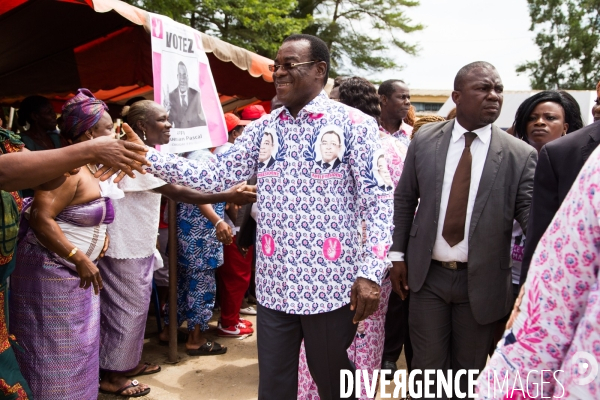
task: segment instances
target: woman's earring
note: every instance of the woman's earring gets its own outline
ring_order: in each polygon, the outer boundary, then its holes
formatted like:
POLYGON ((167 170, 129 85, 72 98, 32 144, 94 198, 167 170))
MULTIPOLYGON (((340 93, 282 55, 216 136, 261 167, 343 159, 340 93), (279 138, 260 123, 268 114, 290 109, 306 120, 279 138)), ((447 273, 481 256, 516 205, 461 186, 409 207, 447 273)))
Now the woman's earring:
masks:
POLYGON ((145 131, 141 131, 143 132, 143 140, 146 141, 147 140, 145 131))

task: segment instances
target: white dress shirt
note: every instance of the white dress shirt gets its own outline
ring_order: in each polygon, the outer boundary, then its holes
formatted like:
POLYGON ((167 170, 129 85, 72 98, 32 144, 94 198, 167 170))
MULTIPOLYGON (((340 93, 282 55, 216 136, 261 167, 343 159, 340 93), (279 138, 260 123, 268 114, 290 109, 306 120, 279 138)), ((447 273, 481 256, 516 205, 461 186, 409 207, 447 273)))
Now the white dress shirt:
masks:
MULTIPOLYGON (((455 120, 447 155, 442 189, 437 232, 432 254, 432 259, 440 261, 451 261, 468 262, 468 240, 470 223, 473 209, 491 139, 491 124, 473 131, 478 136, 471 145, 472 164, 471 169, 471 179, 465 224, 465 235, 463 241, 451 247, 442 236, 443 227, 453 178, 465 145, 464 133, 468 131, 455 120)), ((404 252, 390 252, 389 257, 390 261, 404 261, 404 252)))

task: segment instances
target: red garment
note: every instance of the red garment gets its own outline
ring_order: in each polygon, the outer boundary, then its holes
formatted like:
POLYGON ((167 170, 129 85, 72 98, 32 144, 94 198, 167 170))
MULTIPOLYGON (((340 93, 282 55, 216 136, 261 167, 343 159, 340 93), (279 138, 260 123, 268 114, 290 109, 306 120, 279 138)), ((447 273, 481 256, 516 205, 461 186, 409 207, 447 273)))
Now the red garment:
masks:
POLYGON ((233 326, 238 323, 240 309, 245 293, 250 285, 253 250, 253 245, 249 248, 245 258, 241 254, 238 249, 236 244, 236 239, 234 236, 232 244, 224 246, 224 264, 217 269, 218 278, 218 292, 220 297, 221 313, 221 323, 223 327, 233 326))
POLYGON ((167 207, 168 201, 164 200, 162 202, 161 200, 160 210, 159 229, 169 228, 168 227, 168 217, 165 212, 167 207))

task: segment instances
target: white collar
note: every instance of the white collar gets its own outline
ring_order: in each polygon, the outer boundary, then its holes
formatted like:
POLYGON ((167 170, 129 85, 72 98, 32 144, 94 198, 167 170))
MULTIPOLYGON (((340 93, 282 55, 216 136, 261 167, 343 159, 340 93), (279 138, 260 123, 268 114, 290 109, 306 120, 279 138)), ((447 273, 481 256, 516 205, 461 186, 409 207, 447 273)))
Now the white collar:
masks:
MULTIPOLYGON (((491 131, 492 123, 477 129, 471 132, 476 134, 479 139, 485 144, 490 140, 491 136, 491 131)), ((460 125, 457 119, 455 119, 454 126, 452 133, 452 140, 454 143, 458 141, 465 133, 470 131, 460 125)))

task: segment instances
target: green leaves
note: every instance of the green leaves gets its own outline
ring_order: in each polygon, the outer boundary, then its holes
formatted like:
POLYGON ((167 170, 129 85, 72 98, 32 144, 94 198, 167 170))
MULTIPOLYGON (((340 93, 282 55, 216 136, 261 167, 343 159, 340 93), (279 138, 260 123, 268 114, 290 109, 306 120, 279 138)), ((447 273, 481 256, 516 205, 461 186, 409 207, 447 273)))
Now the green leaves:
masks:
POLYGON ((329 45, 332 56, 332 76, 342 73, 349 74, 357 68, 371 72, 400 67, 395 60, 399 58, 396 54, 389 56, 391 51, 398 50, 411 55, 415 54, 417 47, 407 41, 407 34, 423 29, 423 25, 414 22, 405 14, 408 9, 419 5, 418 0, 125 0, 132 4, 150 11, 169 16, 175 20, 189 25, 198 30, 218 37, 230 43, 273 59, 283 39, 293 33, 307 33, 319 36, 329 45))
POLYGON ((415 45, 409 44, 405 39, 408 33, 423 29, 423 25, 414 23, 405 13, 408 8, 418 6, 419 1, 401 0, 300 0, 299 9, 314 16, 314 21, 304 32, 317 35, 329 45, 332 57, 332 75, 345 74, 351 74, 356 68, 372 72, 387 69, 400 67, 395 60, 399 57, 389 57, 390 50, 399 50, 408 54, 414 55, 417 49, 415 45))
POLYGON ((529 72, 532 89, 594 89, 598 80, 597 66, 600 59, 600 54, 598 50, 600 38, 600 0, 528 0, 530 16, 532 22, 530 30, 537 32, 535 41, 540 50, 541 56, 539 60, 525 62, 517 67, 517 73, 529 72))
POLYGON ((274 58, 278 48, 284 38, 293 33, 300 33, 312 20, 312 16, 298 17, 292 16, 298 4, 295 0, 129 0, 130 3, 153 12, 161 13, 203 32, 217 37, 230 43, 270 58, 274 58))

